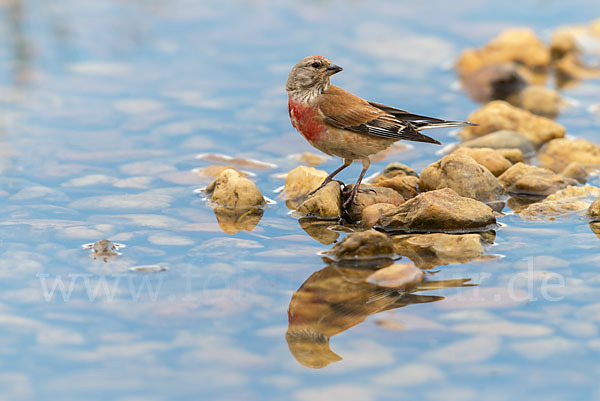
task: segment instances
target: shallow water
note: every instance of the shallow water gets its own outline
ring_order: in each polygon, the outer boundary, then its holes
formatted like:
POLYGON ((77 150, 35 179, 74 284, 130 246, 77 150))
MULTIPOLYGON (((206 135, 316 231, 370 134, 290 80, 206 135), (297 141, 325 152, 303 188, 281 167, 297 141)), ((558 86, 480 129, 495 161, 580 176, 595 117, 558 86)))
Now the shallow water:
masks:
MULTIPOLYGON (((421 400, 599 399, 600 303, 598 240, 585 217, 576 214, 553 221, 526 221, 515 215, 506 215, 483 259, 428 269, 428 280, 439 283, 412 294, 398 294, 361 281, 366 272, 324 263, 320 254, 348 230, 338 227, 316 240, 305 232, 274 191, 284 183, 281 175, 300 163, 289 155, 312 150, 289 124, 283 85, 292 64, 308 54, 323 54, 346 69, 333 82, 372 100, 428 115, 461 120, 478 107, 457 88, 451 65, 464 47, 481 45, 506 27, 529 26, 546 39, 558 25, 587 22, 600 16, 600 6, 594 0, 502 2, 480 1, 440 2, 277 2, 112 1, 36 1, 0 0, 0 286, 0 399, 15 400, 283 400, 421 400), (191 171, 219 163, 204 154, 221 154, 270 164, 239 163, 269 198, 277 199, 261 216, 249 216, 251 232, 229 225, 220 226, 213 211, 195 190, 211 181, 191 171), (303 354, 288 332, 288 308, 305 313, 323 335, 317 352, 303 354), (126 246, 104 260, 81 246, 106 238, 126 246)), ((588 111, 598 103, 599 81, 587 81, 563 91, 573 104, 558 117, 570 135, 596 141, 600 115, 588 111)), ((397 159, 418 171, 440 157, 437 146, 416 143, 371 165, 371 174, 397 159)), ((449 130, 436 130, 435 136, 446 144, 456 141, 449 130)), ((352 182, 360 171, 357 164, 340 176, 352 182)), ((340 161, 330 159, 319 167, 331 171, 340 161)))

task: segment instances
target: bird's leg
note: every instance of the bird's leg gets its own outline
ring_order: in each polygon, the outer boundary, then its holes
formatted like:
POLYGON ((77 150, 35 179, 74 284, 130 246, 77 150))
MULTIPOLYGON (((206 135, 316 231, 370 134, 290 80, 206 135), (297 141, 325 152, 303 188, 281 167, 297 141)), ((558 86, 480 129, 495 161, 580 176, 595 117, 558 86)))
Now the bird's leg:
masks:
POLYGON ((363 168, 356 183, 352 189, 350 195, 346 201, 344 202, 343 206, 346 207, 352 202, 354 202, 356 195, 360 190, 359 188, 362 180, 368 169, 370 165, 370 160, 368 157, 361 159, 363 166, 363 168))
MULTIPOLYGON (((308 196, 311 196, 329 183, 333 181, 333 177, 346 168, 352 164, 352 160, 346 159, 344 159, 343 165, 338 168, 329 175, 323 182, 319 187, 309 193, 308 196)), ((339 185, 345 185, 340 181, 335 180, 341 184, 339 185)))

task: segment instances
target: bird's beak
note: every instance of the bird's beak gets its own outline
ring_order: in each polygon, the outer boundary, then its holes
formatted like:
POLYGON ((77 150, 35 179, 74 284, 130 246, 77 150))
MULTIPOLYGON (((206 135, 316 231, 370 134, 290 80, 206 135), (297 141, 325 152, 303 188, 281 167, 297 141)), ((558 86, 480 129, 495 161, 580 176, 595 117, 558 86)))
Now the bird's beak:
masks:
POLYGON ((327 75, 333 75, 343 70, 343 68, 334 64, 330 64, 326 69, 327 73, 327 75))

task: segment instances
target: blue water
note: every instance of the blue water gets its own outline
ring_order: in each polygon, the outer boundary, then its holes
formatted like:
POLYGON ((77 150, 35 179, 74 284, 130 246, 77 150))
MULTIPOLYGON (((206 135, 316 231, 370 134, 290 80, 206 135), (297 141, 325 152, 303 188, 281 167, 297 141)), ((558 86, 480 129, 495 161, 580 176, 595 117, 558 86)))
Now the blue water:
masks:
MULTIPOLYGON (((306 280, 326 266, 319 253, 330 248, 306 235, 280 199, 268 207, 255 230, 231 234, 222 233, 212 210, 194 190, 210 182, 191 171, 214 163, 195 156, 211 152, 275 164, 272 169, 245 168, 265 195, 275 199, 284 174, 299 163, 287 156, 312 150, 288 123, 284 85, 290 67, 305 55, 322 54, 345 68, 333 82, 369 99, 427 115, 460 120, 479 107, 455 86, 452 64, 466 46, 480 46, 505 28, 529 26, 546 40, 557 26, 588 22, 600 16, 600 5, 594 0, 497 2, 487 1, 432 2, 384 1, 321 2, 261 1, 35 1, 3 0, 0 9, 0 399, 13 400, 347 400, 531 400, 599 399, 600 303, 598 240, 584 217, 575 215, 553 221, 525 221, 513 214, 503 217, 494 244, 485 248, 491 258, 438 267, 428 280, 464 279, 480 286, 447 288, 420 293, 445 298, 429 303, 416 303, 373 314, 357 309, 348 314, 354 324, 330 338, 331 349, 342 359, 318 370, 305 367, 291 354, 286 339, 290 299, 306 280), (106 238, 126 245, 119 256, 105 262, 80 246, 106 238), (169 270, 135 274, 129 268, 150 265, 169 270)), ((598 101, 598 81, 586 81, 562 94, 578 101, 558 118, 571 135, 596 141, 599 118, 586 110, 598 101)), ((418 170, 441 157, 433 145, 419 144, 371 165, 371 174, 397 159, 418 170)), ((360 172, 355 165, 340 176, 350 183, 360 172)), ((449 130, 434 134, 445 144, 456 141, 449 130)), ((340 161, 331 159, 319 167, 330 172, 340 161)), ((349 287, 360 295, 363 287, 349 287)))

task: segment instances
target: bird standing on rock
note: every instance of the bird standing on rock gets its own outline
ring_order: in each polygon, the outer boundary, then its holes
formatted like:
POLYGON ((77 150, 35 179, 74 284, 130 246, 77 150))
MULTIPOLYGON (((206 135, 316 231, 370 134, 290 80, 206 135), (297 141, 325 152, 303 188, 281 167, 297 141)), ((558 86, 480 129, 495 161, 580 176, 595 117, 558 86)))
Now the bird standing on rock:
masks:
POLYGON ((343 158, 343 165, 331 173, 320 186, 309 194, 313 194, 333 180, 334 176, 357 160, 362 162, 363 168, 357 181, 344 205, 349 205, 354 199, 359 189, 360 184, 370 164, 369 156, 387 148, 393 143, 401 139, 413 141, 441 144, 436 140, 422 134, 418 130, 445 127, 454 127, 472 125, 466 122, 445 120, 412 114, 406 111, 365 100, 330 83, 330 77, 343 69, 322 56, 311 56, 301 60, 292 68, 286 83, 286 89, 289 98, 288 107, 291 123, 309 142, 312 146, 329 155, 334 155, 343 158))

